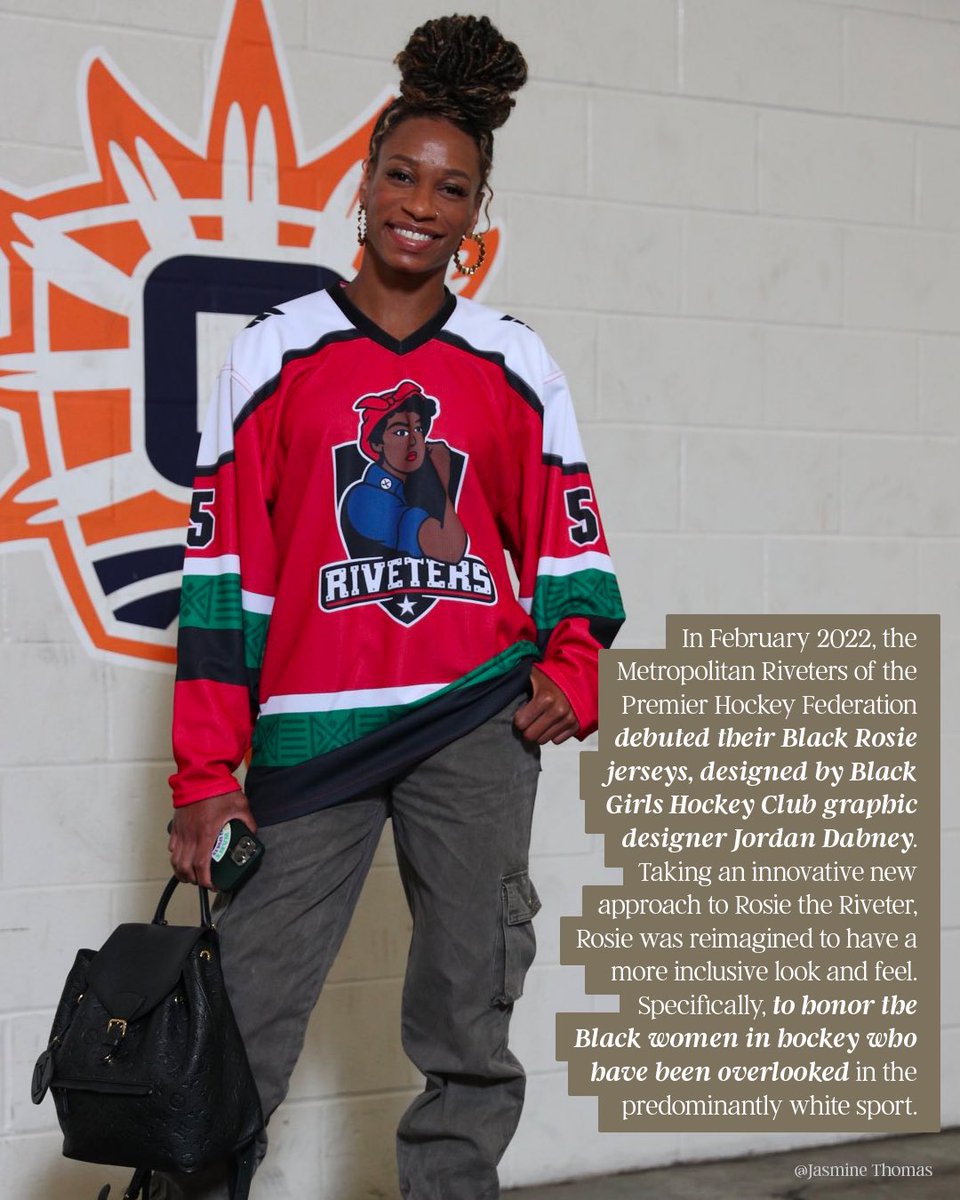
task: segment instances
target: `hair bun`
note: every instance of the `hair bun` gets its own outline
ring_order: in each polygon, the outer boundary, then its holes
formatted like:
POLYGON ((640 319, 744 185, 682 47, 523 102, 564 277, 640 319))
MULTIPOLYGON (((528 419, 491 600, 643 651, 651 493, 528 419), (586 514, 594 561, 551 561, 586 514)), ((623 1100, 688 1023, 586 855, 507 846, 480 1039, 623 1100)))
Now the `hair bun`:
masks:
POLYGON ((511 95, 527 81, 527 64, 517 45, 505 39, 487 17, 453 15, 433 19, 416 29, 395 61, 401 72, 401 97, 410 108, 430 112, 486 130, 493 130, 503 125, 515 103, 511 95))

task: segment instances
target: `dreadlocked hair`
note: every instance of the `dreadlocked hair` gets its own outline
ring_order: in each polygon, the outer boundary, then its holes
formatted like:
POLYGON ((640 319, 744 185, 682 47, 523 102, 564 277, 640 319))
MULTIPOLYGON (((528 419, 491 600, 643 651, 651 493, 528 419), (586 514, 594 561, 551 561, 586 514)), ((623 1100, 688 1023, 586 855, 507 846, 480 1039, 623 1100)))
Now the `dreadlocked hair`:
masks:
POLYGON ((487 17, 454 15, 430 20, 415 30, 395 61, 401 71, 400 95, 381 112, 371 135, 368 161, 375 164, 384 138, 406 119, 425 116, 447 119, 469 134, 476 142, 480 156, 481 188, 485 185, 492 166, 493 131, 505 123, 515 103, 512 96, 527 80, 527 63, 516 44, 505 39, 487 17))

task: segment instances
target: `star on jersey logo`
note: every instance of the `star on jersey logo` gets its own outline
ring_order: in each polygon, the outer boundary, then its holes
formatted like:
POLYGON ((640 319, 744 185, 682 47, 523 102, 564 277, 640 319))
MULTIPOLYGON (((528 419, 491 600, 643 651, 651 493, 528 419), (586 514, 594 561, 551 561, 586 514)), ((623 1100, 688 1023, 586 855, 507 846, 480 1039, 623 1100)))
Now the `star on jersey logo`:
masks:
MULTIPOLYGON (((202 134, 195 140, 175 129, 98 50, 89 54, 82 68, 78 103, 88 164, 84 177, 29 191, 0 183, 0 419, 11 431, 17 460, 0 482, 0 548, 44 547, 67 608, 91 652, 144 662, 173 663, 184 534, 205 398, 230 336, 260 312, 354 272, 358 262, 355 228, 358 183, 373 121, 390 94, 384 92, 356 122, 317 150, 304 152, 271 6, 266 0, 226 2, 222 30, 214 52, 202 134)), ((462 295, 475 295, 497 252, 498 230, 487 235, 488 263, 476 277, 451 276, 448 284, 462 295)))

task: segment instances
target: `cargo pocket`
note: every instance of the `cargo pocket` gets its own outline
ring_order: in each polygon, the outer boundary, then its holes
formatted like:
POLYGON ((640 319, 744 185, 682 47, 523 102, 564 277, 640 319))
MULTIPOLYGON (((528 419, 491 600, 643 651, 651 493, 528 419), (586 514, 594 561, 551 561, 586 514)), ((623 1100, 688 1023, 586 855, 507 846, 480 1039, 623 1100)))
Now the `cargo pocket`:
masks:
POLYGON ((498 924, 494 987, 491 1005, 509 1006, 522 995, 524 979, 535 955, 536 942, 532 919, 541 907, 540 900, 526 870, 501 877, 501 919, 498 924))

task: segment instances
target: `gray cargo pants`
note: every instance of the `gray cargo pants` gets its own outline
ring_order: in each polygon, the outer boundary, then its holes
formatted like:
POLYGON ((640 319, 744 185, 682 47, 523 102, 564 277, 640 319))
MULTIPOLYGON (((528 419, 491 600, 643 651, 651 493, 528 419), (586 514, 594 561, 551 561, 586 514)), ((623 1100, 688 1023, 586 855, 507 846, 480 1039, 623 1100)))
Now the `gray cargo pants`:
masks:
MULTIPOLYGON (((500 1193, 496 1167, 515 1130, 524 1098, 523 1068, 507 1047, 508 1022, 536 948, 531 920, 540 905, 526 870, 540 750, 521 740, 511 723, 520 699, 475 730, 442 749, 390 785, 341 805, 260 830, 267 851, 260 871, 221 908, 218 920, 226 981, 267 1117, 282 1101, 303 1044, 307 1022, 346 931, 387 817, 391 817, 400 873, 414 923, 402 998, 402 1044, 408 1056, 425 1076, 425 1088, 406 1111, 396 1132, 400 1191, 405 1200, 496 1200, 500 1193)), ((227 1195, 223 1183, 186 1176, 156 1182, 152 1195, 217 1200, 227 1195)))

